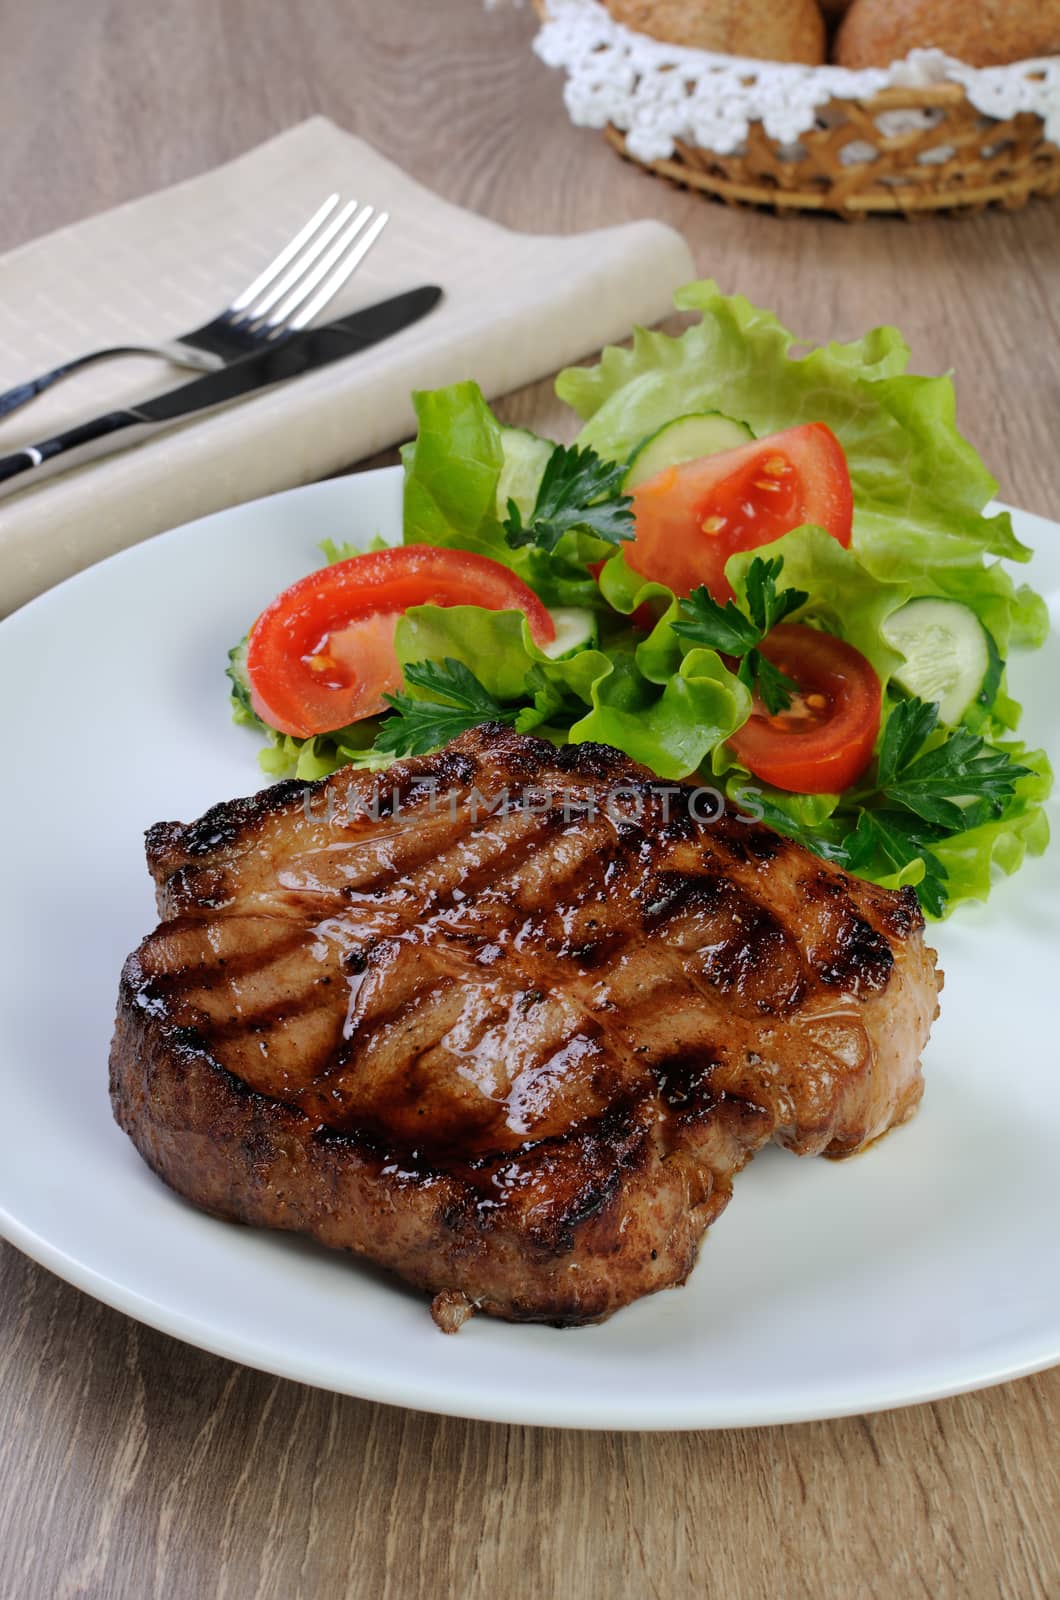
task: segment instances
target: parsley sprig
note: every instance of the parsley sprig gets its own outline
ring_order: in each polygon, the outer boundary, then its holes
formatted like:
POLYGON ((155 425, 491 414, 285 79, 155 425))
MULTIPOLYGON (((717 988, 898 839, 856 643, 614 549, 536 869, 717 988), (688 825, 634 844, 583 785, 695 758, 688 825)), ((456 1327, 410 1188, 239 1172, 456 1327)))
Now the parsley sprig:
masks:
POLYGON ((383 696, 396 713, 383 722, 373 748, 377 753, 398 756, 425 754, 442 746, 474 727, 490 720, 514 724, 522 708, 503 704, 490 693, 464 662, 447 657, 442 662, 424 661, 407 664, 404 669, 405 685, 425 691, 422 699, 403 693, 383 696))
POLYGON ((787 709, 799 686, 782 672, 757 648, 773 627, 806 603, 810 595, 795 588, 777 589, 777 582, 784 566, 781 556, 768 560, 755 557, 748 571, 746 585, 746 612, 730 600, 722 607, 702 585, 681 603, 681 618, 673 624, 673 631, 681 637, 731 657, 741 658, 737 675, 753 693, 755 688, 770 715, 787 709))
POLYGON ((854 871, 883 866, 894 873, 921 858, 926 872, 917 890, 924 905, 933 914, 941 917, 947 900, 946 869, 935 852, 939 842, 1001 815, 1015 794, 1017 782, 1031 771, 961 725, 938 741, 939 705, 912 698, 897 702, 889 716, 880 749, 874 788, 861 796, 861 808, 856 825, 842 842, 848 865, 854 871))
POLYGON ((384 719, 371 751, 371 757, 427 754, 484 722, 499 722, 514 726, 521 733, 530 732, 558 718, 561 723, 573 721, 582 710, 561 682, 550 678, 536 665, 528 671, 519 699, 502 701, 495 697, 462 660, 447 658, 440 662, 427 660, 404 666, 404 685, 424 692, 418 697, 402 693, 383 695, 395 714, 384 719))
POLYGON ((617 544, 634 536, 632 498, 621 491, 626 469, 624 464, 603 461, 591 448, 557 446, 548 460, 529 521, 524 524, 516 501, 509 499, 504 527, 507 543, 515 549, 529 544, 551 554, 565 534, 574 530, 586 531, 607 542, 617 544))
POLYGON ((1000 814, 1014 794, 1018 778, 1028 775, 1029 769, 1016 765, 1004 751, 995 748, 963 726, 953 730, 941 744, 924 749, 937 729, 939 706, 911 699, 900 702, 891 713, 880 750, 878 784, 888 798, 928 822, 952 832, 962 830, 1000 814))

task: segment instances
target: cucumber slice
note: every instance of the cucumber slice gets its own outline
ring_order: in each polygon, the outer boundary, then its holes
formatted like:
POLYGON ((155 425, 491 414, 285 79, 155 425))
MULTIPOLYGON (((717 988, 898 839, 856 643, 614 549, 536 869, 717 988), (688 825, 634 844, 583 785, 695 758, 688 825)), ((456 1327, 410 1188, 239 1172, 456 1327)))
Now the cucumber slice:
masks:
POLYGON ((228 652, 229 662, 226 671, 232 685, 230 699, 234 721, 239 724, 248 725, 267 731, 267 726, 257 714, 252 703, 250 682, 246 666, 248 647, 248 636, 244 636, 242 640, 228 652))
POLYGON ((225 671, 233 686, 233 697, 247 710, 251 709, 250 692, 250 683, 246 665, 248 649, 248 636, 244 636, 242 640, 228 652, 228 666, 225 671))
POLYGON ((529 519, 535 505, 538 489, 547 463, 555 448, 554 444, 524 429, 505 427, 500 430, 504 458, 497 490, 497 515, 502 520, 507 517, 509 498, 515 502, 524 521, 529 519))
POLYGON ((544 654, 554 660, 564 659, 577 653, 583 649, 595 646, 598 640, 597 618, 595 613, 585 609, 570 607, 559 607, 550 610, 556 629, 556 638, 542 648, 544 654))
POLYGON ((622 486, 627 493, 666 468, 676 466, 739 447, 754 440, 754 435, 748 426, 718 413, 689 414, 665 425, 643 443, 634 454, 622 486))
POLYGON ((978 697, 990 668, 989 638, 973 610, 955 601, 921 598, 909 602, 885 620, 881 630, 886 641, 906 659, 893 678, 901 689, 927 702, 938 702, 940 721, 954 726, 978 697))

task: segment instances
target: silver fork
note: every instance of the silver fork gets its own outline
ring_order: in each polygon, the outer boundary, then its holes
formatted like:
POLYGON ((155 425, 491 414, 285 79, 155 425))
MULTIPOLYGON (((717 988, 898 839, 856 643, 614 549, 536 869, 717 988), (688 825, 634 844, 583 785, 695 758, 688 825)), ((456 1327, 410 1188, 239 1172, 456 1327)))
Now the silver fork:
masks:
POLYGON ((269 264, 218 316, 172 341, 149 345, 127 345, 103 348, 64 363, 28 381, 0 393, 0 417, 10 414, 65 378, 95 363, 122 356, 148 355, 202 372, 215 371, 240 357, 302 329, 326 306, 367 254, 389 220, 389 214, 351 200, 338 209, 340 196, 333 193, 269 264))

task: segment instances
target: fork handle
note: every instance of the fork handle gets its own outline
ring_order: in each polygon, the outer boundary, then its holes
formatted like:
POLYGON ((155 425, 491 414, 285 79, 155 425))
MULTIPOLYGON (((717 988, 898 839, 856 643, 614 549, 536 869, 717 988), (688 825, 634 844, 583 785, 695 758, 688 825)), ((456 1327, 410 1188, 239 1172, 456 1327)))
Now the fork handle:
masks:
POLYGON ((200 371, 213 371, 223 364, 222 359, 206 352, 190 351, 177 343, 155 347, 135 346, 106 347, 68 361, 25 382, 0 393, 0 419, 19 409, 60 381, 90 366, 113 358, 132 356, 149 356, 200 371))
POLYGON ((20 408, 73 371, 88 363, 84 358, 61 365, 31 380, 0 393, 0 416, 5 416, 20 408))
MULTIPOLYGON (((113 434, 132 428, 141 428, 145 433, 151 431, 151 425, 141 416, 130 410, 117 410, 99 416, 44 441, 0 458, 0 483, 41 468, 54 457, 109 439, 113 434)), ((88 459, 92 451, 84 449, 84 459, 88 459)))

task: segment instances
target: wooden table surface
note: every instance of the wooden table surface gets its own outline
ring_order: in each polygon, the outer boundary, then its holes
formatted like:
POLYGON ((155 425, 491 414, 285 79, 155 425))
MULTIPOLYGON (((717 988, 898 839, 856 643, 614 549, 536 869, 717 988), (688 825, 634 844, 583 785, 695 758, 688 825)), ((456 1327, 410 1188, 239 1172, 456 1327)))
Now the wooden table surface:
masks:
MULTIPOLYGON (((183 1600, 325 1597, 717 1596, 732 1600, 926 1595, 1054 1600, 1060 1592, 1059 1370, 984 1393, 886 1415, 770 1430, 668 1435, 562 1433, 440 1419, 332 1396, 232 1365, 125 1320, 4 1247, 0 1267, 0 1600, 154 1596, 183 1600)), ((918 371, 956 370, 963 427, 991 462, 1010 501, 1060 516, 1060 202, 959 222, 841 224, 734 212, 674 190, 618 160, 597 136, 568 125, 559 80, 530 54, 531 15, 507 8, 484 17, 478 0, 203 0, 144 5, 137 0, 38 0, 5 8, 0 83, 0 248, 217 164, 317 110, 368 138, 445 196, 526 231, 570 231, 646 214, 665 218, 687 234, 703 272, 773 308, 809 338, 847 337, 893 319, 910 338, 918 371)), ((545 382, 506 401, 506 416, 546 425, 554 406, 545 382)))

